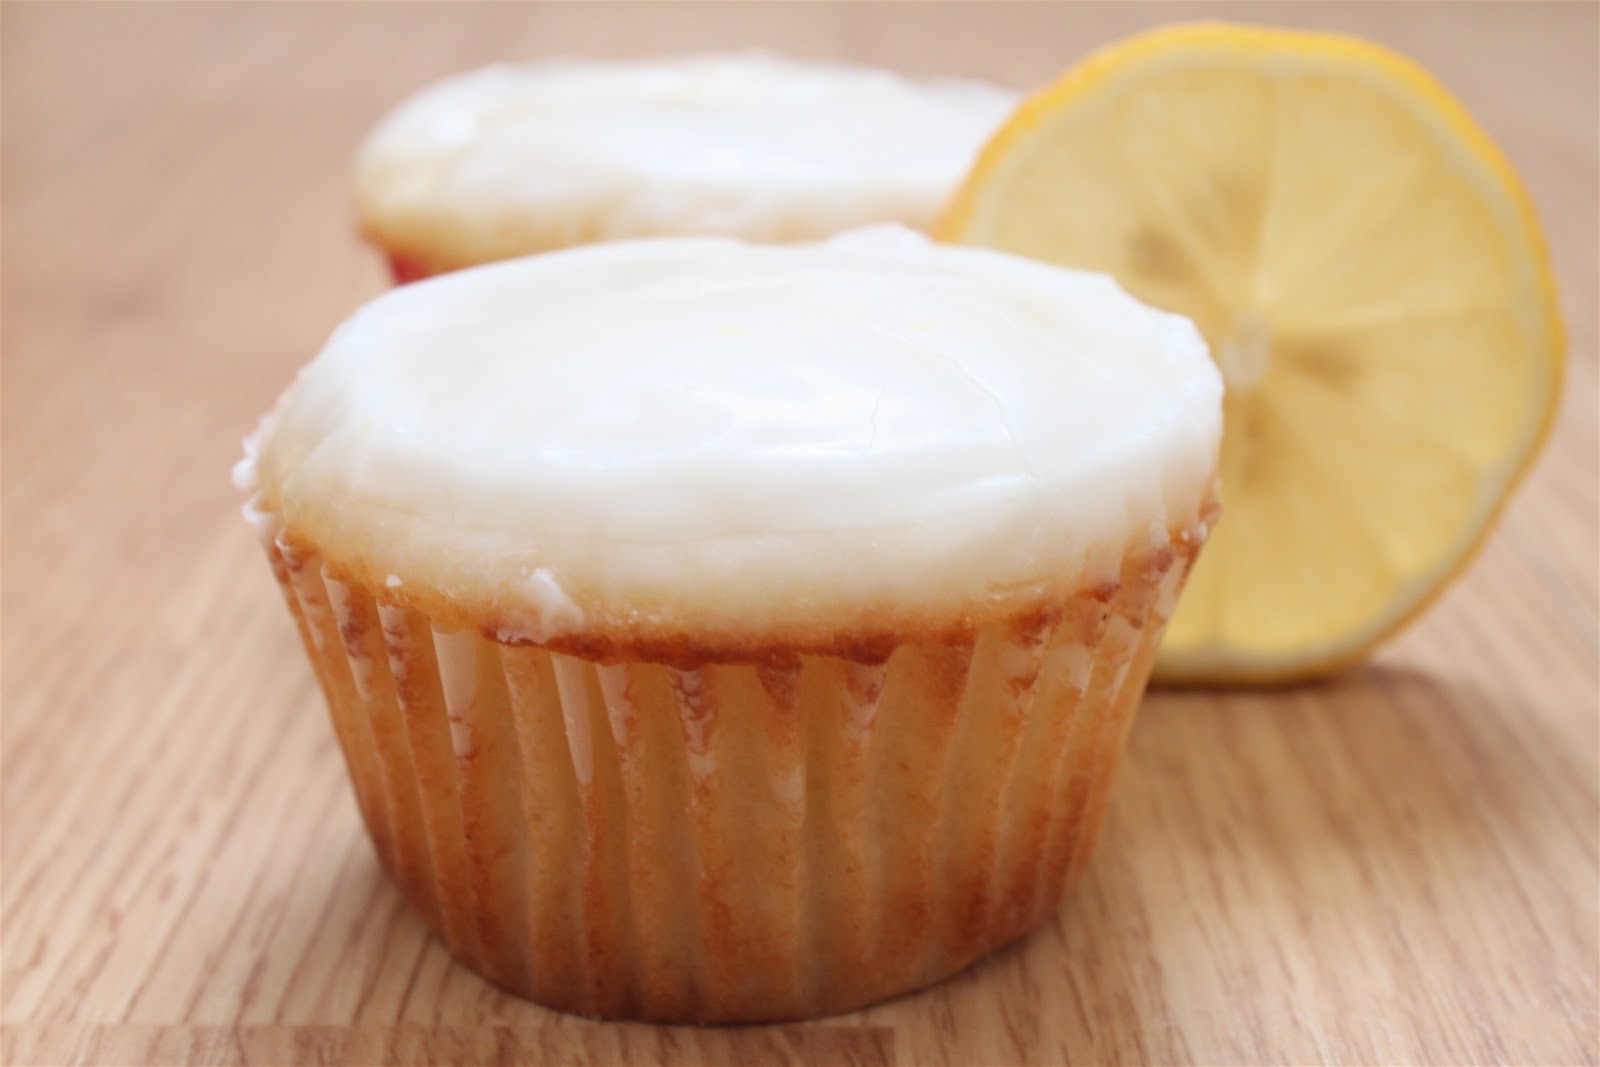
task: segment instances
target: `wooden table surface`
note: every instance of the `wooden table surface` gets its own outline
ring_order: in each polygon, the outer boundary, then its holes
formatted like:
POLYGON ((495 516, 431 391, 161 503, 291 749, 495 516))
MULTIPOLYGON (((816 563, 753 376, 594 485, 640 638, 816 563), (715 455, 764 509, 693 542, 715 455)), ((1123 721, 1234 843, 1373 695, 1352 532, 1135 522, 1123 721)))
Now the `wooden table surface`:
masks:
POLYGON ((1597 720, 1597 83, 1598 7, 1587 4, 1247 8, 945 5, 647 6, 3 6, 3 112, 3 706, 0 871, 0 1054, 7 1063, 322 1062, 1091 1062, 1594 1063, 1600 1056, 1600 780, 1597 720), (705 1030, 602 1024, 557 1015, 499 993, 453 962, 383 880, 362 831, 314 682, 227 477, 242 435, 343 315, 386 285, 377 260, 351 237, 351 154, 367 126, 404 92, 438 75, 498 58, 554 53, 611 55, 755 45, 1033 85, 1114 35, 1199 12, 1359 31, 1415 54, 1459 94, 1523 172, 1549 232, 1571 332, 1569 391, 1550 447, 1482 556, 1436 609, 1364 667, 1332 683, 1272 692, 1154 692, 1141 713, 1091 873, 1044 930, 934 990, 817 1025, 705 1030))

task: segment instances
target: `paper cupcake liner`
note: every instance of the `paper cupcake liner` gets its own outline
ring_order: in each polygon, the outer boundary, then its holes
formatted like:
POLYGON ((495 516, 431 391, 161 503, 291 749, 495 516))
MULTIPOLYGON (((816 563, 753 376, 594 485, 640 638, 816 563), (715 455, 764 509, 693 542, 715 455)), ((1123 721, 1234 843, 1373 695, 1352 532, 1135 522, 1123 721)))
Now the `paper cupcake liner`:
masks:
POLYGON ((601 663, 436 627, 427 617, 333 577, 318 555, 267 532, 263 539, 324 689, 362 814, 384 868, 455 955, 500 986, 552 1007, 587 1015, 701 1022, 791 1019, 848 1010, 937 981, 1040 923, 1081 870, 1095 837, 1118 756, 1165 623, 1204 529, 1128 554, 1118 581, 1079 591, 950 644, 903 643, 878 663, 790 653, 778 647, 764 664, 709 663, 695 670, 638 662, 601 663))
POLYGON ((443 272, 436 269, 429 263, 418 257, 392 252, 386 252, 385 257, 393 284, 397 286, 431 277, 443 272))

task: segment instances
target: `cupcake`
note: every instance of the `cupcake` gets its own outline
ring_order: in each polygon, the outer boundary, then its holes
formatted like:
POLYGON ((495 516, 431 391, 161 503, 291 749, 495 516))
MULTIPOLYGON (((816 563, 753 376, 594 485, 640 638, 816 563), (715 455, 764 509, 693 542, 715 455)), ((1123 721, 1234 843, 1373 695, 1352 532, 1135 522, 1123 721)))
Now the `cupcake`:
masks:
POLYGON ((634 63, 551 62, 491 67, 436 83, 400 105, 370 136, 360 156, 356 194, 362 231, 388 258, 397 281, 403 281, 485 262, 605 240, 672 235, 724 235, 765 242, 813 241, 861 225, 891 222, 927 229, 969 167, 978 149, 1018 102, 1016 94, 984 83, 951 80, 914 82, 879 70, 744 55, 687 57, 634 63))
POLYGON ((263 422, 240 468, 241 489, 323 689, 378 859, 455 956, 498 985, 552 1007, 593 1016, 708 1022, 792 1019, 848 1010, 937 981, 1045 920, 1086 861, 1160 632, 1210 522, 1222 386, 1190 322, 1140 305, 1109 280, 885 227, 809 244, 756 245, 715 237, 616 242, 470 269, 390 291, 345 322, 263 422))

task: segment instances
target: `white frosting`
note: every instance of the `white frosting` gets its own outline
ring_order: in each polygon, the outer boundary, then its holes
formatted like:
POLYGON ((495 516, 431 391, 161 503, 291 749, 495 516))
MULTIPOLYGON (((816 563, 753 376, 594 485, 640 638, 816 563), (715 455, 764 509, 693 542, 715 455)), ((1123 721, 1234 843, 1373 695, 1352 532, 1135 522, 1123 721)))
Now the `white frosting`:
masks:
POLYGON ((1026 584, 1102 576, 1130 542, 1195 518, 1210 483, 1219 435, 1221 382, 1190 322, 1140 305, 1108 279, 985 250, 937 245, 907 230, 885 226, 810 245, 762 246, 709 237, 610 243, 480 267, 388 292, 346 322, 286 395, 262 432, 255 480, 264 503, 335 562, 450 597, 490 616, 501 637, 542 639, 600 624, 707 625, 732 632, 771 623, 774 611, 801 623, 851 613, 912 615, 991 600, 1026 584))
POLYGON ((456 266, 604 239, 666 235, 721 234, 766 241, 816 239, 876 221, 929 227, 981 146, 1018 102, 1016 93, 985 84, 953 80, 913 82, 883 71, 742 55, 687 57, 629 64, 564 62, 492 67, 440 81, 404 102, 372 133, 359 160, 358 197, 367 231, 391 249, 456 266))

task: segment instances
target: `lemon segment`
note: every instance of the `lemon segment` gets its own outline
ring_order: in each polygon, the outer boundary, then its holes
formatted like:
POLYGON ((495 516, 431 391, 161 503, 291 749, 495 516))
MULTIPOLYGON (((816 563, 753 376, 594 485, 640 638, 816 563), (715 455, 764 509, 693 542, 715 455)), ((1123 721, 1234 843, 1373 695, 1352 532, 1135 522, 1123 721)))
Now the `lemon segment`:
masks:
POLYGON ((1558 402, 1564 347, 1553 280, 1531 205, 1506 161, 1460 106, 1419 67, 1375 45, 1333 35, 1204 24, 1159 30, 1100 52, 1025 103, 986 148, 940 225, 941 236, 1114 275, 1135 297, 1192 318, 1206 337, 1227 384, 1221 477, 1222 521, 1198 563, 1162 647, 1157 677, 1208 682, 1265 682, 1324 675, 1352 662, 1422 608, 1464 565, 1547 433, 1558 402))

